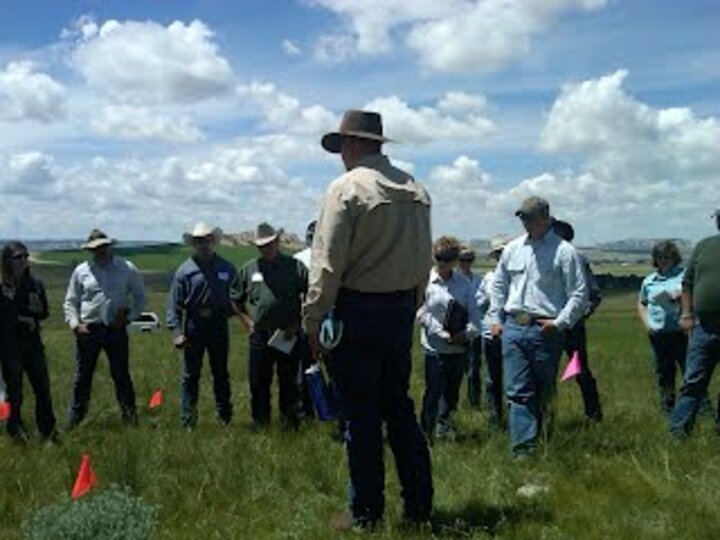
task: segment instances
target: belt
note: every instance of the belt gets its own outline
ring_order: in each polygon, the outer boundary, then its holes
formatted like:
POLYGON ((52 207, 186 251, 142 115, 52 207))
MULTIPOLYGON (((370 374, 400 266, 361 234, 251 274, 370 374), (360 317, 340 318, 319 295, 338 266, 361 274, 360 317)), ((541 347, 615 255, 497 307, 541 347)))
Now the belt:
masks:
POLYGON ((542 319, 546 317, 539 317, 535 315, 525 312, 518 312, 516 313, 507 313, 508 317, 515 323, 522 326, 531 326, 536 325, 539 319, 542 319))
POLYGON ((394 291, 384 292, 363 292, 342 287, 338 292, 338 297, 342 297, 346 300, 359 299, 401 299, 414 298, 414 289, 394 291))

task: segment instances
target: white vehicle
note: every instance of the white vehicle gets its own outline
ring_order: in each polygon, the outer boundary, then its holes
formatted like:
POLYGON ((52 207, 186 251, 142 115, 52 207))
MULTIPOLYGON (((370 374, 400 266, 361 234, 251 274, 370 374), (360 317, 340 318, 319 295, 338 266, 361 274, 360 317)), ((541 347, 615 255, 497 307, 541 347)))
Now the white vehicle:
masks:
POLYGON ((157 314, 153 312, 142 312, 138 318, 130 323, 130 329, 133 330, 143 332, 151 332, 160 329, 161 325, 160 320, 157 314))

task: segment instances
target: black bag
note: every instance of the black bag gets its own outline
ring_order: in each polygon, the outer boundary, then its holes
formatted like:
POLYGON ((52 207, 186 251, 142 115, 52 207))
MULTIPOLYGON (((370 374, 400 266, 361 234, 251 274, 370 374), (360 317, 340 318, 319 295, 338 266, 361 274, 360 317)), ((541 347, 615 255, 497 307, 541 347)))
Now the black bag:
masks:
POLYGON ((466 308, 455 300, 450 300, 446 313, 443 327, 451 336, 456 334, 465 330, 469 321, 469 314, 466 308))

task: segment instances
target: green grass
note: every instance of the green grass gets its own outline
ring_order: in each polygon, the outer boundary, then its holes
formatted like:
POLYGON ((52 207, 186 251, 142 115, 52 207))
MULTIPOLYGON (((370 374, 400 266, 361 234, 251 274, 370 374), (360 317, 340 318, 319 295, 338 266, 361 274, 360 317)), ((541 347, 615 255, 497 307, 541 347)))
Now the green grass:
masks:
MULTIPOLYGON (((192 249, 185 245, 166 245, 161 246, 126 248, 114 248, 115 253, 133 262, 136 266, 144 271, 168 271, 177 267, 192 254, 192 249)), ((87 259, 89 253, 79 250, 48 251, 40 254, 40 261, 56 263, 73 266, 87 259)), ((239 267, 249 260, 257 255, 257 250, 252 246, 219 246, 217 249, 218 253, 239 267)))
MULTIPOLYGON (((554 435, 535 461, 518 463, 510 460, 506 434, 488 431, 485 415, 462 406, 457 419, 463 436, 457 442, 437 443, 432 452, 436 498, 436 538, 575 538, 718 538, 720 534, 720 476, 719 441, 709 420, 701 421, 691 439, 681 446, 671 441, 660 413, 646 339, 634 314, 634 293, 608 297, 589 325, 591 363, 598 379, 606 417, 601 425, 586 427, 582 422, 580 394, 574 382, 560 384, 556 402, 557 418, 554 435), (517 487, 530 482, 548 486, 549 492, 529 501, 516 496, 517 487)), ((106 362, 101 359, 94 383, 90 414, 83 427, 64 437, 62 446, 18 448, 0 435, 0 539, 18 539, 20 522, 35 510, 58 501, 70 491, 82 453, 90 452, 101 486, 124 485, 158 509, 157 539, 195 538, 310 539, 335 538, 326 525, 331 515, 344 509, 347 485, 344 450, 330 438, 331 425, 308 424, 296 435, 274 427, 265 433, 252 433, 247 427, 249 416, 246 337, 234 321, 230 364, 236 413, 234 425, 224 430, 214 420, 209 370, 204 366, 198 429, 190 435, 179 430, 179 360, 166 333, 132 336, 131 365, 141 410, 141 427, 127 430, 121 426, 106 362), (152 414, 144 405, 157 387, 165 388, 166 406, 152 414)), ((73 366, 72 337, 60 319, 61 287, 50 289, 53 316, 44 329, 56 413, 62 421, 69 402, 73 366)), ((404 532, 400 526, 401 504, 390 453, 387 457, 387 519, 375 538, 417 538, 419 534, 404 532)), ((418 405, 423 389, 423 372, 419 348, 415 346, 411 393, 418 405)), ((156 291, 150 294, 151 308, 161 312, 165 295, 156 291)), ((32 425, 32 393, 28 390, 24 419, 32 425)), ((60 276, 43 267, 40 271, 49 282, 61 283, 60 276)))

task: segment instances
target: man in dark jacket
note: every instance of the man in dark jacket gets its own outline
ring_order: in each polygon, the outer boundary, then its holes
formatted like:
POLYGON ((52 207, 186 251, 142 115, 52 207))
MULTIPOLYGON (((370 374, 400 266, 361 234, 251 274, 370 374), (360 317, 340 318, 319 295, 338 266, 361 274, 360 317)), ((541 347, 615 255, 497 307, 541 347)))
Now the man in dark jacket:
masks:
POLYGON ((233 412, 228 367, 229 335, 227 319, 238 312, 233 299, 233 292, 237 278, 236 268, 229 262, 215 253, 214 245, 219 241, 221 230, 199 222, 192 232, 184 235, 185 242, 193 246, 194 254, 180 266, 174 277, 168 299, 167 316, 167 325, 174 333, 173 344, 175 348, 184 352, 181 388, 181 425, 189 431, 195 428, 197 421, 197 405, 199 390, 199 381, 204 353, 208 352, 210 368, 212 373, 217 415, 222 425, 230 424, 233 412))

